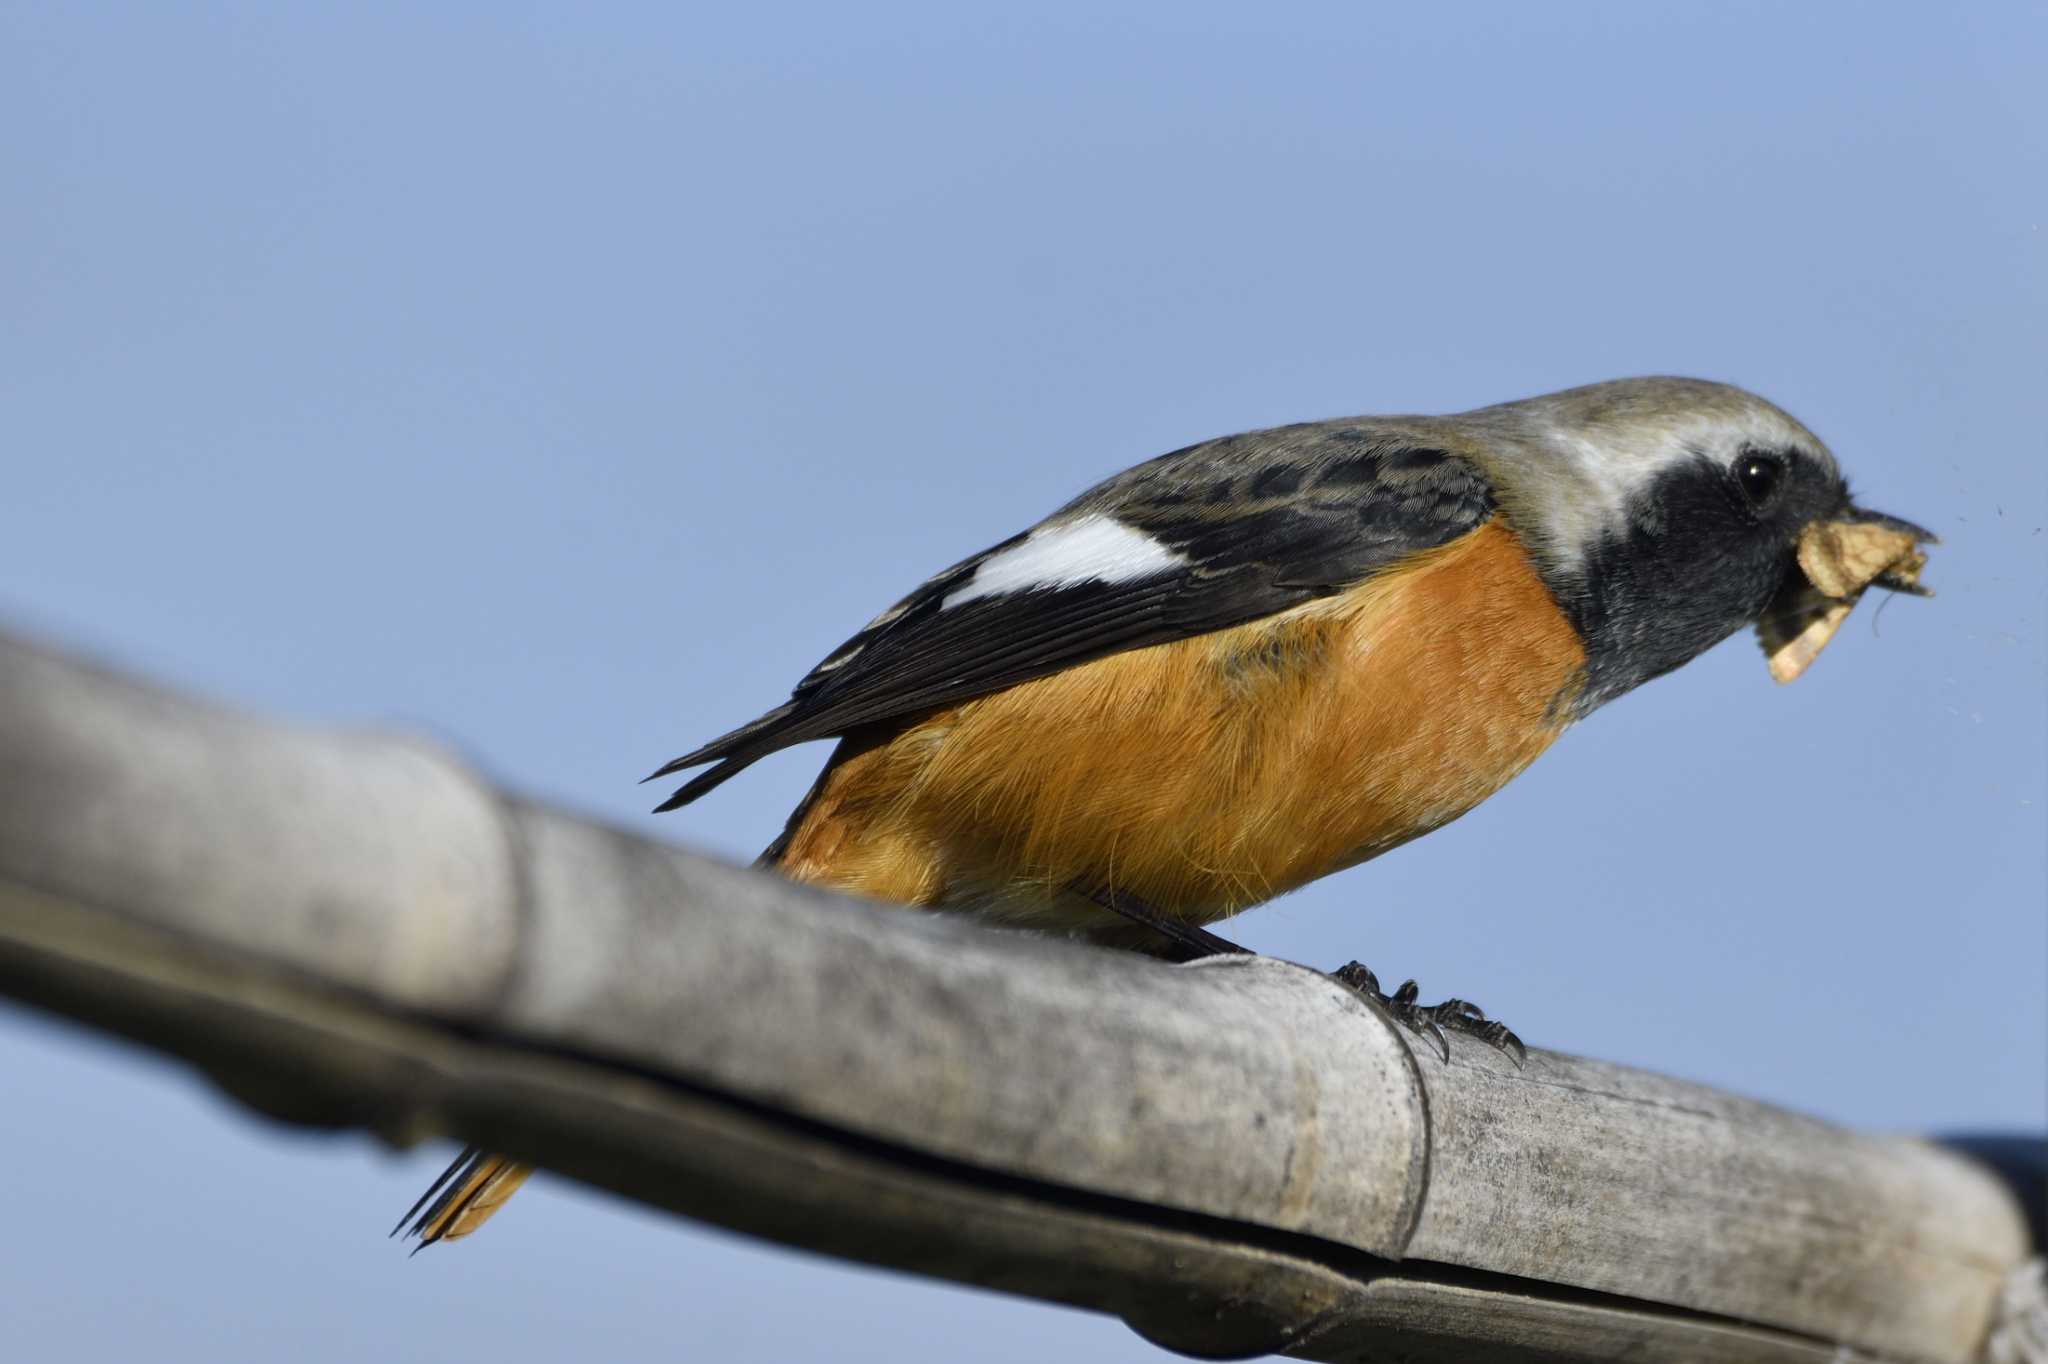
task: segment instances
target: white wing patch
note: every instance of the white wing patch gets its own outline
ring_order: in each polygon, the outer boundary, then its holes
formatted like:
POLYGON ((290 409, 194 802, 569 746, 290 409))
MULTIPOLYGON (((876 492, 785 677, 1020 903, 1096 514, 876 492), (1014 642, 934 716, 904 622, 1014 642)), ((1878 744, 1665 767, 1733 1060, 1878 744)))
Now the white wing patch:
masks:
POLYGON ((1118 583, 1154 576, 1187 564, 1187 557, 1109 516, 1093 513, 1072 521, 1040 527, 1030 533, 1024 541, 983 561, 966 584, 945 596, 942 610, 987 597, 1034 589, 1059 589, 1093 581, 1118 583))

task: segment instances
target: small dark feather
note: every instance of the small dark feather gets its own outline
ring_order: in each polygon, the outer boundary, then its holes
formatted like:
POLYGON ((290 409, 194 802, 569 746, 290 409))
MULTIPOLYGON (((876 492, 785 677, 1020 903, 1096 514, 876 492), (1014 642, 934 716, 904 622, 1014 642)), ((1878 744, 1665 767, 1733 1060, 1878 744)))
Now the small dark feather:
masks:
POLYGON ((1392 474, 1417 474, 1437 468, 1452 457, 1442 450, 1411 447, 1398 447, 1388 452, 1385 457, 1385 469, 1392 474))
POLYGON ((1260 498, 1290 495, 1300 489, 1304 471, 1299 468, 1281 465, 1266 470, 1251 479, 1248 491, 1252 497, 1260 498))
POLYGON ((1318 472, 1317 482, 1319 487, 1352 489, 1369 488, 1379 483, 1386 473, 1385 461, 1379 451, 1350 456, 1321 467, 1318 472))

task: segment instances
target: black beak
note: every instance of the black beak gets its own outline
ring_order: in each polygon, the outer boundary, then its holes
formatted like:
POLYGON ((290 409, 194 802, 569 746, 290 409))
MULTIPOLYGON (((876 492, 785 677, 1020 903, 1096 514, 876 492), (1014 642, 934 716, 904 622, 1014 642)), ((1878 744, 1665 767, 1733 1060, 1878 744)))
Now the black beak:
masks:
POLYGON ((1900 533, 1912 536, 1916 542, 1924 544, 1940 544, 1940 538, 1934 533, 1914 523, 1886 514, 1865 509, 1851 505, 1836 519, 1853 524, 1870 524, 1900 533))

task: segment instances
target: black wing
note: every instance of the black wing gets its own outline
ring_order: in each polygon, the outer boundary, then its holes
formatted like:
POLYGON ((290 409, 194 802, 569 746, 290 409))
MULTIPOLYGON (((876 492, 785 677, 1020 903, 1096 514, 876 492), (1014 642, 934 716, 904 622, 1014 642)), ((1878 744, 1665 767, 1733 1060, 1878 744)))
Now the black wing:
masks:
POLYGON ((1353 586, 1392 562, 1470 532, 1493 514, 1493 493, 1481 472, 1466 459, 1413 441, 1399 426, 1335 422, 1278 428, 1196 445, 1135 467, 1094 488, 1037 527, 959 563, 925 583, 836 650, 797 685, 789 701, 752 722, 664 766, 648 779, 715 762, 657 809, 687 804, 771 751, 985 694, 1108 654, 1224 629, 1353 586), (972 591, 981 565, 1038 532, 1092 517, 1107 517, 1173 553, 1162 571, 1121 581, 1092 580, 979 595, 947 605, 948 598, 972 591))

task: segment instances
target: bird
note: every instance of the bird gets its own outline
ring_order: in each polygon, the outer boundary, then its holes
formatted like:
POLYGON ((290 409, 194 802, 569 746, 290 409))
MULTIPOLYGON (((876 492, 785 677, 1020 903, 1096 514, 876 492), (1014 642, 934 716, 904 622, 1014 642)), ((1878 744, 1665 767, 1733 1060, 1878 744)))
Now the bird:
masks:
MULTIPOLYGON (((1857 504, 1829 447, 1779 406, 1736 386, 1696 378, 1643 377, 1596 383, 1447 416, 1363 416, 1272 427, 1193 444, 1112 475, 1034 525, 932 576, 821 660, 773 710, 661 766, 648 781, 694 771, 657 810, 686 806, 769 754, 809 740, 838 740, 823 770, 758 863, 787 877, 854 895, 1185 959, 1236 948, 1206 926, 1431 832, 1476 807, 1599 707, 1753 626, 1780 682, 1803 673, 1867 586, 1929 596, 1918 580, 1932 532, 1857 504)), ((472 1147, 398 1224, 425 1245, 473 1232, 527 1177, 526 1164, 472 1147)), ((1419 1031, 1463 1030, 1520 1050, 1519 1039, 1464 1000, 1421 1007, 1412 980, 1391 997, 1355 962, 1336 973, 1419 1031)))

